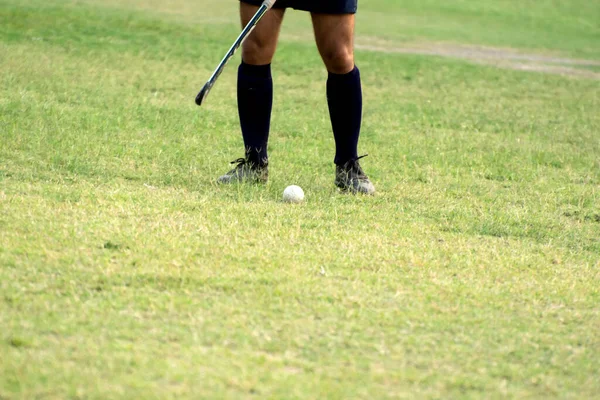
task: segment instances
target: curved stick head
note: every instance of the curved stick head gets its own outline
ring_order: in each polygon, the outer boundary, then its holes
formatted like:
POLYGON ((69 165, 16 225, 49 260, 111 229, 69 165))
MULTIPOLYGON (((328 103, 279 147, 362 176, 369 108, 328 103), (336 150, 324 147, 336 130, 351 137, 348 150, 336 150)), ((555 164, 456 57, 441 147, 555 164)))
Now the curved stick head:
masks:
POLYGON ((212 86, 211 82, 207 82, 202 89, 197 95, 195 99, 195 101, 196 105, 201 106, 205 98, 207 97, 210 90, 212 86))

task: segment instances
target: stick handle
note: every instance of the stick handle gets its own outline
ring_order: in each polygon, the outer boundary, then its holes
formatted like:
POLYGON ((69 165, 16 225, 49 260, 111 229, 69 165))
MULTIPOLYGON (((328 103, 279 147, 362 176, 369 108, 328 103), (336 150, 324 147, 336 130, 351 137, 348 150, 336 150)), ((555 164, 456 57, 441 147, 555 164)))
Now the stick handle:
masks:
POLYGON ((276 0, 264 0, 264 2, 262 4, 267 6, 268 10, 269 9, 275 4, 276 0))

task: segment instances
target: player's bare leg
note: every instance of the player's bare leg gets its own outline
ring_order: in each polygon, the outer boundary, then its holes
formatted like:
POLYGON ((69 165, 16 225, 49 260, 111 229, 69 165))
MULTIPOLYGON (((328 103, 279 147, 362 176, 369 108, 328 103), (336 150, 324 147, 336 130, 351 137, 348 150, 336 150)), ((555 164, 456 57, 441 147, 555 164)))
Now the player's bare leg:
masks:
MULTIPOLYGON (((245 149, 245 157, 233 161, 236 165, 232 170, 218 179, 218 183, 253 182, 266 182, 268 175, 268 164, 267 145, 269 132, 273 94, 273 89, 270 65, 276 50, 278 38, 285 11, 280 9, 271 9, 264 16, 253 31, 242 45, 242 62, 238 70, 238 83, 237 87, 238 107, 240 122, 245 149)), ((240 16, 242 27, 246 25, 257 11, 258 7, 244 3, 240 3, 240 16)))
MULTIPOLYGON (((281 9, 271 9, 265 15, 245 41, 242 46, 242 60, 246 63, 252 65, 265 65, 270 64, 275 53, 280 31, 284 16, 285 10, 281 9)), ((255 14, 259 7, 240 2, 240 18, 242 26, 246 26, 255 14)))
POLYGON ((316 43, 320 54, 325 65, 328 71, 335 74, 346 74, 352 71, 355 67, 354 56, 354 38, 355 16, 352 14, 311 14, 316 43))
POLYGON ((362 169, 358 161, 357 147, 359 138, 362 118, 362 95, 360 73, 354 62, 354 34, 355 18, 353 14, 311 14, 317 46, 324 63, 328 71, 327 96, 333 132, 336 144, 336 155, 334 161, 336 165, 336 171, 335 184, 342 189, 355 193, 374 194, 375 188, 362 169))

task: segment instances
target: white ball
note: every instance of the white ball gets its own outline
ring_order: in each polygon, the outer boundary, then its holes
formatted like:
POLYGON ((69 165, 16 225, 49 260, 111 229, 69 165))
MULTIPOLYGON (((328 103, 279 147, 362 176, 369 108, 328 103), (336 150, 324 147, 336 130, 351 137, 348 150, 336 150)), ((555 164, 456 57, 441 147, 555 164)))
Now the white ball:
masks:
POLYGON ((286 187, 283 193, 283 201, 290 203, 299 203, 303 201, 304 199, 304 193, 302 189, 298 186, 294 185, 289 185, 291 186, 286 187))

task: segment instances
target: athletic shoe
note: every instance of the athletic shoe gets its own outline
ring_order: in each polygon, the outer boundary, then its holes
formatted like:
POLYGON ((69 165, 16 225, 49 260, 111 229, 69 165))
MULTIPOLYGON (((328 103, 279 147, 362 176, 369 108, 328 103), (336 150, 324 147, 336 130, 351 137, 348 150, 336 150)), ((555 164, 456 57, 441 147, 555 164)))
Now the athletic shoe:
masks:
POLYGON ((217 179, 217 182, 222 184, 239 183, 266 183, 268 178, 268 163, 259 166, 244 158, 239 158, 239 159, 232 161, 231 164, 237 164, 233 169, 217 179))
POLYGON ((360 159, 368 155, 363 155, 363 156, 350 160, 342 165, 337 165, 336 168, 335 185, 344 190, 352 193, 373 194, 375 193, 375 188, 374 186, 362 169, 358 161, 360 159))

